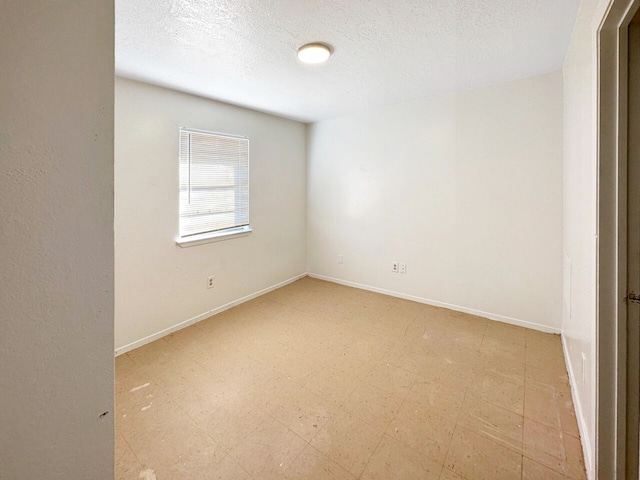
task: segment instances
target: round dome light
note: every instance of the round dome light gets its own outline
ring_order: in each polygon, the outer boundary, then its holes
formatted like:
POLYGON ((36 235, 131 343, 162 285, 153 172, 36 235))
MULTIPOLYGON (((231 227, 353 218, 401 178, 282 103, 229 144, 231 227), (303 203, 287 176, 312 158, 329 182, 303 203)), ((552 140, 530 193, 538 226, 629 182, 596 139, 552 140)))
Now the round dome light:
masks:
POLYGON ((316 64, 324 62, 331 56, 332 50, 329 45, 322 43, 310 43, 300 47, 297 53, 298 59, 304 63, 312 64, 316 64))

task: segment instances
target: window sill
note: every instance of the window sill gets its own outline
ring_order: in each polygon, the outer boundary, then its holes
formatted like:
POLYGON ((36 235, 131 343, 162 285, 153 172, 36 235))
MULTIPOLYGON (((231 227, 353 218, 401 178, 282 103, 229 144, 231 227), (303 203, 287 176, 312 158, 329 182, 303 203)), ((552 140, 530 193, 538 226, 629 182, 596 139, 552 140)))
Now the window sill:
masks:
POLYGON ((242 227, 218 232, 202 234, 176 240, 176 244, 181 247, 185 248, 208 243, 223 241, 225 240, 247 236, 252 233, 253 229, 249 226, 242 227))

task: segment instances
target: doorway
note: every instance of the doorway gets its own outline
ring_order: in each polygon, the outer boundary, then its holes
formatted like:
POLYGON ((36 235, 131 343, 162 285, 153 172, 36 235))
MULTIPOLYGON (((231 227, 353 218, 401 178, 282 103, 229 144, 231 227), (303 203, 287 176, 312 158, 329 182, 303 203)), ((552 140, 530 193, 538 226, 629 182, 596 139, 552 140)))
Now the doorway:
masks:
POLYGON ((640 374, 640 300, 636 300, 636 293, 640 298, 640 18, 637 14, 640 4, 639 0, 613 0, 598 31, 599 37, 598 68, 599 111, 598 214, 598 319, 597 323, 598 365, 597 408, 597 478, 638 479, 639 470, 640 374))
POLYGON ((627 478, 639 479, 639 431, 640 421, 638 400, 640 396, 640 199, 640 13, 636 13, 629 27, 628 38, 628 147, 627 180, 627 290, 626 298, 627 316, 627 387, 626 464, 627 478))

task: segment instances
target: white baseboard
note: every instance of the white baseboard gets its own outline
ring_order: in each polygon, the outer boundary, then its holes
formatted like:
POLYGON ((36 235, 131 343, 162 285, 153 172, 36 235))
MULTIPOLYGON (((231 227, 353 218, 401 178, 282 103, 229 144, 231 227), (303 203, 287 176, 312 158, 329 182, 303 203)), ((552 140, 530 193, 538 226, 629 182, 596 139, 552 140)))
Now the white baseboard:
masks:
POLYGON ((304 273, 277 284, 261 290, 205 312, 173 326, 162 330, 149 336, 118 348, 114 351, 116 356, 120 355, 149 343, 177 331, 187 327, 221 312, 270 292, 294 282, 308 275, 304 273))
POLYGON ((578 390, 575 386, 576 382, 575 372, 571 358, 568 352, 568 348, 566 344, 564 336, 562 336, 562 341, 563 351, 567 368, 572 395, 581 441, 583 452, 586 471, 588 480, 596 480, 595 465, 593 461, 592 445, 583 410, 582 409, 582 402, 578 390))
POLYGON ((541 331, 547 333, 560 334, 560 329, 501 315, 491 313, 437 301, 415 296, 371 286, 312 273, 307 273, 308 276, 314 278, 352 287, 383 294, 416 302, 470 314, 505 323, 541 331))
POLYGON ((449 309, 478 316, 505 323, 533 329, 547 333, 560 333, 559 329, 500 315, 432 300, 357 283, 312 273, 303 273, 277 284, 210 310, 170 327, 136 341, 120 347, 115 350, 115 356, 120 355, 196 323, 207 318, 294 282, 306 276, 365 290, 388 295, 425 304, 449 309))

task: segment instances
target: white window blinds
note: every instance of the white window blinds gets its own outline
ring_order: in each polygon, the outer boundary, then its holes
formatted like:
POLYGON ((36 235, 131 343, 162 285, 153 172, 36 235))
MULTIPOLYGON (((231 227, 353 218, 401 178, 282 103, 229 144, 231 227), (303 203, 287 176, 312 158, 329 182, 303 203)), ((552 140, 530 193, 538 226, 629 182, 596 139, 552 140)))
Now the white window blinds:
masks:
POLYGON ((245 138, 182 128, 180 132, 179 166, 180 170, 180 235, 181 239, 203 234, 221 232, 249 225, 249 141, 245 138))

